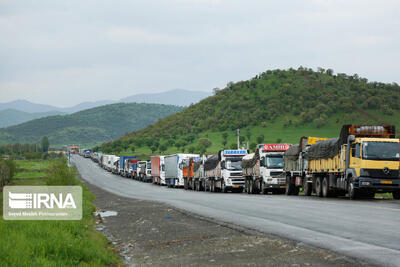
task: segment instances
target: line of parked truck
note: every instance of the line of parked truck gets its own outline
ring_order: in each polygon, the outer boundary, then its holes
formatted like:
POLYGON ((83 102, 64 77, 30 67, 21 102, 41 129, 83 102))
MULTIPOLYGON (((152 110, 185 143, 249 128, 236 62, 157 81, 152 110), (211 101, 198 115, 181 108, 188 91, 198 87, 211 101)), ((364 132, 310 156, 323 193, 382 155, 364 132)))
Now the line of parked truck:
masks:
POLYGON ((152 156, 150 160, 143 161, 133 156, 125 156, 107 155, 100 152, 83 152, 81 155, 86 157, 87 154, 104 169, 118 175, 142 181, 170 187, 181 187, 187 190, 218 192, 245 192, 249 194, 270 193, 277 194, 298 195, 300 191, 309 196, 314 194, 320 197, 331 197, 349 195, 350 199, 363 198, 372 198, 378 192, 387 192, 392 193, 394 199, 400 199, 400 140, 395 137, 395 127, 391 125, 343 125, 339 138, 301 137, 299 144, 259 144, 254 154, 245 149, 223 150, 214 155, 178 154, 152 156))

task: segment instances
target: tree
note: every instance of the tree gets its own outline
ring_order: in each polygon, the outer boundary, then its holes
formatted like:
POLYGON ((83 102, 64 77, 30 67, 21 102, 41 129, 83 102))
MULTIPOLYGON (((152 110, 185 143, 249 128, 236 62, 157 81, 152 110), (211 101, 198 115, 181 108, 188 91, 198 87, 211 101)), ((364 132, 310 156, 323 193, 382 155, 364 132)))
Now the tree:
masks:
POLYGON ((168 148, 168 145, 165 143, 164 143, 160 145, 159 148, 160 153, 161 153, 165 152, 168 148))
POLYGON ((200 146, 204 146, 206 148, 210 147, 212 144, 212 143, 209 139, 205 138, 201 138, 198 143, 199 143, 200 146))
POLYGON ((237 149, 237 144, 235 143, 231 143, 230 145, 230 149, 237 149))
POLYGON ((227 143, 228 133, 224 132, 222 135, 223 141, 222 140, 222 145, 225 147, 227 143))
POLYGON ((47 137, 48 136, 44 136, 43 138, 42 136, 41 143, 42 152, 47 152, 49 148, 49 141, 47 137))
POLYGON ((246 136, 249 142, 250 142, 251 134, 251 132, 249 128, 247 128, 246 131, 246 136))
POLYGON ((188 149, 188 152, 191 154, 195 152, 196 148, 194 146, 190 146, 188 149))
POLYGON ((264 142, 264 135, 262 134, 258 136, 257 139, 257 143, 260 144, 264 142))
POLYGON ((281 143, 282 139, 281 138, 277 138, 276 143, 279 143, 277 144, 281 143))

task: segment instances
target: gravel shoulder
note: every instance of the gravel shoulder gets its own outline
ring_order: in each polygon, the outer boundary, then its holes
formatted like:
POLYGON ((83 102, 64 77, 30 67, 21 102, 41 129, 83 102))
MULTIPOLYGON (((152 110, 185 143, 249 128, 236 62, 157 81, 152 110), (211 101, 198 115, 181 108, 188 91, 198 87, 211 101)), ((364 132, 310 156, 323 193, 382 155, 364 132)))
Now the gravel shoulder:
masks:
POLYGON ((347 257, 322 249, 307 246, 300 242, 296 242, 229 224, 216 221, 183 211, 162 203, 122 197, 108 192, 83 180, 86 185, 96 196, 95 205, 99 211, 113 211, 118 212, 116 216, 103 217, 98 214, 96 228, 104 233, 115 246, 115 252, 119 253, 127 266, 271 266, 374 266, 369 263, 347 257))

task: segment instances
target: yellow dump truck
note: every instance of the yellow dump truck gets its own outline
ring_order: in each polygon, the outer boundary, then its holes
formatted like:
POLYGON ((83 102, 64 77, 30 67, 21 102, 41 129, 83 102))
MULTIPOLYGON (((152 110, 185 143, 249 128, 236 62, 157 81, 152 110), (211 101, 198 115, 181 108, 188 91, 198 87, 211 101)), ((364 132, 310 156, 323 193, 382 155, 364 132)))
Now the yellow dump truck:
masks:
POLYGON ((400 149, 400 140, 395 138, 395 126, 391 125, 380 125, 376 126, 366 125, 343 125, 339 138, 322 141, 310 146, 307 152, 307 158, 308 162, 307 171, 312 178, 313 182, 313 190, 317 196, 324 197, 335 196, 349 194, 350 199, 362 198, 372 198, 378 192, 391 192, 394 199, 400 199, 400 161, 399 157, 400 149))

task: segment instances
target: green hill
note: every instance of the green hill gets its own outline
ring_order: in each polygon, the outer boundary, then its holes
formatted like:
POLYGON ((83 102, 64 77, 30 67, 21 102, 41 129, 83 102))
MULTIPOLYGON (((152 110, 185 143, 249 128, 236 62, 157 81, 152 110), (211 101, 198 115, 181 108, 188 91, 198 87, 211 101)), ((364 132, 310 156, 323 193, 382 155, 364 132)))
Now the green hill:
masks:
POLYGON ((342 124, 353 123, 388 123, 400 125, 400 85, 371 82, 356 75, 338 74, 334 75, 332 70, 319 69, 317 72, 310 69, 299 68, 286 70, 269 70, 256 76, 250 80, 233 83, 229 82, 225 89, 217 90, 214 96, 209 97, 179 113, 167 117, 141 130, 133 132, 113 142, 106 143, 101 146, 102 150, 107 152, 132 153, 131 148, 137 153, 149 154, 154 153, 171 153, 179 151, 214 152, 224 147, 234 147, 236 142, 235 129, 241 129, 241 141, 254 147, 256 143, 267 142, 284 142, 297 143, 302 135, 308 135, 332 137, 338 136, 342 124))
POLYGON ((111 140, 135 130, 141 129, 150 124, 155 123, 158 119, 183 110, 183 108, 178 106, 155 104, 120 103, 102 106, 78 112, 68 115, 63 115, 51 116, 34 120, 6 128, 0 130, 0 144, 15 143, 38 143, 43 136, 48 136, 51 145, 72 144, 88 144, 92 145, 111 140))

